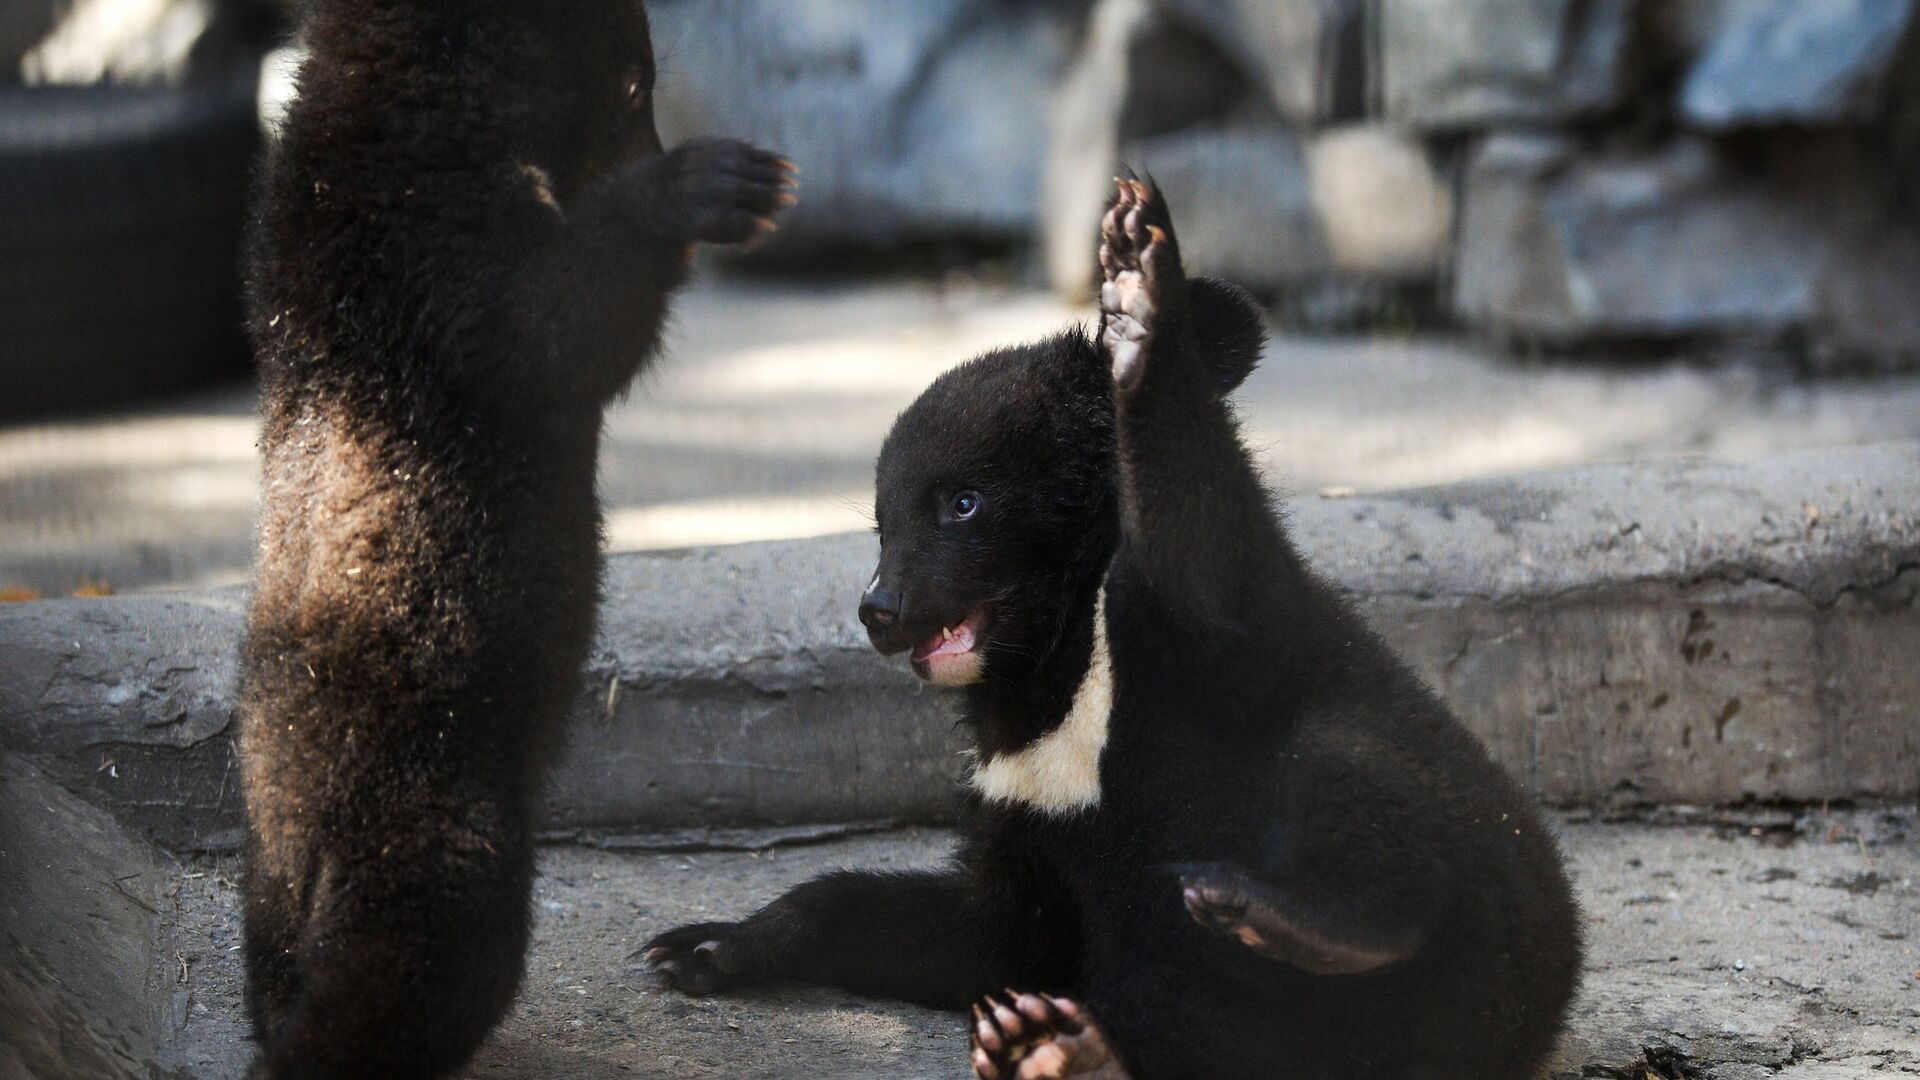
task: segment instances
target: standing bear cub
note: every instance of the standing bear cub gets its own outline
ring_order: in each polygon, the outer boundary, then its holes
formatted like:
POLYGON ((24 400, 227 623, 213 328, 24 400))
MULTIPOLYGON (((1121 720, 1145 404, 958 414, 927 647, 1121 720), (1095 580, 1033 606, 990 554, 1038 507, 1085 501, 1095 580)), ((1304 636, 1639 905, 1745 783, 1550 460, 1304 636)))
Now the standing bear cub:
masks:
POLYGON ((568 4, 513 0, 315 0, 304 37, 312 53, 261 183, 250 251, 251 328, 261 364, 265 487, 256 583, 242 660, 242 746, 249 825, 244 907, 248 1002, 260 1048, 254 1078, 420 1078, 446 1075, 466 1061, 515 996, 528 940, 534 823, 542 780, 589 647, 597 602, 600 528, 594 472, 603 411, 655 349, 663 317, 696 242, 739 243, 758 233, 790 198, 790 166, 740 142, 701 141, 664 151, 652 118, 653 61, 646 16, 637 0, 568 4))
POLYGON ((1168 208, 1155 188, 1126 180, 1103 224, 1101 325, 1097 341, 1077 332, 981 357, 942 376, 898 420, 878 460, 879 568, 859 608, 874 645, 885 653, 907 652, 923 680, 964 688, 964 717, 975 738, 974 807, 953 866, 929 873, 836 872, 800 886, 741 923, 694 925, 660 935, 647 954, 666 982, 695 994, 788 978, 973 1012, 973 1068, 990 1080, 1060 1077, 1339 1080, 1533 1075, 1550 1049, 1577 981, 1581 950, 1577 914, 1555 844, 1530 799, 1292 547, 1224 400, 1256 363, 1264 339, 1258 312, 1237 288, 1183 274, 1168 208))

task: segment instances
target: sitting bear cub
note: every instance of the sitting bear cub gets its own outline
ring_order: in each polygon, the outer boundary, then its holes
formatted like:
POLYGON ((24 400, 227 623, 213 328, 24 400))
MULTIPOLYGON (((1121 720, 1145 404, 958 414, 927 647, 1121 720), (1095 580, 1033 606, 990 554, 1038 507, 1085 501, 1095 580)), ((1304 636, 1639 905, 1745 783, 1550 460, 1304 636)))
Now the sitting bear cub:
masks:
POLYGON ((833 873, 801 886, 741 923, 696 925, 661 934, 647 954, 666 982, 694 994, 789 978, 942 1007, 974 1006, 973 1065, 981 1077, 1290 1078, 1528 1077, 1544 1062, 1577 982, 1581 950, 1576 910, 1555 844, 1529 798, 1294 549, 1242 443, 1226 396, 1252 369, 1264 339, 1258 312, 1237 288, 1184 276, 1166 203, 1155 188, 1125 180, 1103 225, 1101 330, 985 355, 942 376, 898 420, 879 457, 877 503, 882 558, 859 613, 881 652, 907 652, 923 680, 965 688, 964 716, 976 740, 975 807, 953 866, 933 873, 833 873))

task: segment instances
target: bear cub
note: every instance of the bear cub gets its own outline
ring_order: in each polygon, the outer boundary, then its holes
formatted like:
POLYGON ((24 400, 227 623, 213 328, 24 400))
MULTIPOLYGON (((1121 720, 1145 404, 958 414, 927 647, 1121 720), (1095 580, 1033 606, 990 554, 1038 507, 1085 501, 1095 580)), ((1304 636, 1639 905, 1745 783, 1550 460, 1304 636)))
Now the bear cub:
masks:
POLYGON ((252 1075, 259 1078, 442 1077, 466 1061, 515 996, 528 939, 534 825, 542 782, 590 644, 599 589, 600 520, 594 483, 603 411, 655 350, 667 306, 697 242, 740 243, 761 232, 792 197, 791 165, 737 141, 698 141, 665 151, 652 120, 653 58, 646 14, 637 0, 558 5, 514 0, 315 0, 295 99, 257 188, 249 255, 250 324, 262 373, 264 492, 255 586, 242 658, 241 745, 248 817, 244 910, 248 1003, 260 1049, 252 1075))
POLYGON ((953 1009, 973 1003, 973 1068, 988 1080, 1061 1077, 1346 1079, 1532 1075, 1550 1049, 1579 978, 1579 919, 1555 843, 1531 799, 1296 551, 1241 439, 1227 397, 1256 363, 1265 338, 1257 308, 1235 287, 1184 275, 1166 199, 1152 186, 1125 180, 1102 226, 1100 329, 991 353, 944 374, 899 417, 878 458, 876 505, 882 555, 859 614, 882 653, 906 653, 921 679, 959 688, 975 745, 970 816, 951 866, 919 873, 838 872, 803 884, 742 922, 693 925, 659 935, 646 954, 665 982, 696 995, 785 978, 953 1009))

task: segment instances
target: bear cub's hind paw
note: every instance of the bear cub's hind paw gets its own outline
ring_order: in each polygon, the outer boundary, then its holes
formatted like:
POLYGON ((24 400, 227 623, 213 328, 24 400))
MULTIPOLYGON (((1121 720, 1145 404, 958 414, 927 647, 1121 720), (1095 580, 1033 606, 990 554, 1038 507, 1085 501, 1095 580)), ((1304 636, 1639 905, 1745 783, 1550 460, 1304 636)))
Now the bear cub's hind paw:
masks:
POLYGON ((1354 975, 1367 973, 1409 958, 1418 941, 1414 934, 1373 935, 1363 938, 1337 935, 1291 915, 1242 869, 1225 863, 1189 868, 1181 877, 1182 899, 1191 917, 1202 927, 1219 935, 1234 938, 1256 954, 1321 975, 1354 975))
POLYGON ((678 990, 691 996, 706 996, 740 981, 745 972, 738 941, 738 923, 706 923, 682 927, 657 935, 639 952, 663 987, 678 990))
POLYGON ((1130 1080, 1102 1030, 1078 1004, 1066 998, 1008 991, 1004 999, 991 994, 973 1008, 972 1063, 979 1080, 1130 1080))
POLYGON ((1117 179, 1117 198, 1103 219, 1100 258, 1103 276, 1100 298, 1102 313, 1102 343, 1110 357, 1116 387, 1123 392, 1134 390, 1143 378, 1157 316, 1163 312, 1169 289, 1184 288, 1169 212, 1157 188, 1135 180, 1117 179))

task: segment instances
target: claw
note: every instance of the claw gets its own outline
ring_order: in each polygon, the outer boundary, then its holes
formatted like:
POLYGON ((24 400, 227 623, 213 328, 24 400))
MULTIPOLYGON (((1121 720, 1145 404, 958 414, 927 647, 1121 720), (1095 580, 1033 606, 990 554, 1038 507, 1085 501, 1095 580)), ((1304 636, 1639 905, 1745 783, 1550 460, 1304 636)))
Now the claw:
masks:
POLYGON ((1026 1018, 1036 1023, 1046 1023, 1052 1015, 1049 1002, 1041 996, 1032 994, 1020 994, 1015 998, 1013 1003, 1016 1010, 1026 1018))
POLYGON ((995 1000, 991 1009, 994 1022, 1004 1037, 1018 1039, 1023 1028, 1022 1018, 1017 1012, 995 1000))
POLYGON ((977 1005, 973 1009, 976 1021, 972 1037, 975 1045, 996 1053, 1004 1047, 1004 1042, 999 1031, 977 1005))

